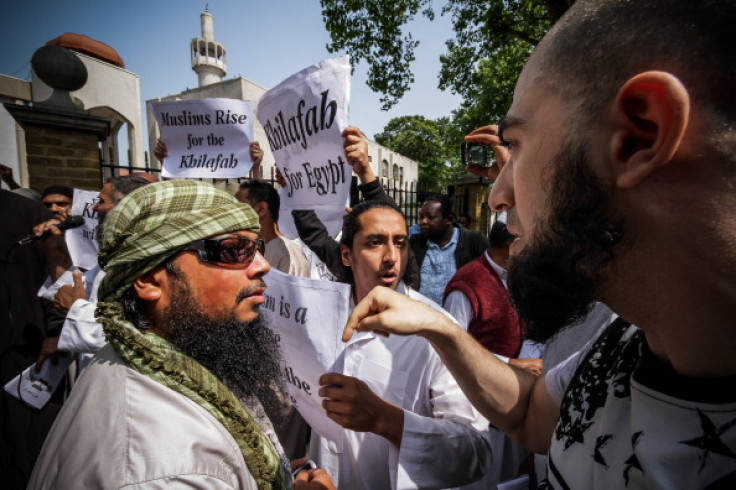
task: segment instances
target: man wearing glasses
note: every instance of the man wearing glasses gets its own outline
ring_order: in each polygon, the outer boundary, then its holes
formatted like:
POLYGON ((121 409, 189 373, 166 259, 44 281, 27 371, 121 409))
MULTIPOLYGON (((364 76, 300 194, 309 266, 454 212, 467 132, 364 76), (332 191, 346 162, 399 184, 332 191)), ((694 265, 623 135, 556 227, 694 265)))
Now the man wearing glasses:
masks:
MULTIPOLYGON (((80 379, 45 444, 31 479, 30 488, 73 488, 81 482, 92 488, 119 488, 125 486, 171 485, 205 488, 289 488, 292 481, 268 417, 280 410, 274 389, 279 383, 279 354, 277 346, 257 313, 265 288, 262 278, 271 268, 262 256, 263 244, 258 239, 258 218, 251 207, 206 183, 182 180, 150 184, 131 193, 107 217, 99 261, 106 275, 100 286, 98 312, 109 345, 100 350, 80 379)), ((299 477, 305 480, 325 477, 324 473, 314 470, 299 477)))

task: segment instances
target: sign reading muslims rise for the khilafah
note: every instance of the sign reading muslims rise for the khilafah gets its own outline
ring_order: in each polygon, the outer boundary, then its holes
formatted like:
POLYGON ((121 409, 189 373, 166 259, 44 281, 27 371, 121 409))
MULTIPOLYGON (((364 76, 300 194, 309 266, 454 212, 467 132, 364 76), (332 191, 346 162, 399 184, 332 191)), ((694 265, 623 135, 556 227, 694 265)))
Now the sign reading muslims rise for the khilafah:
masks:
POLYGON ((253 112, 249 101, 221 98, 154 102, 150 105, 160 128, 161 136, 167 147, 168 154, 163 163, 162 176, 172 178, 239 178, 247 176, 252 167, 253 163, 250 157, 249 144, 253 139, 253 112))

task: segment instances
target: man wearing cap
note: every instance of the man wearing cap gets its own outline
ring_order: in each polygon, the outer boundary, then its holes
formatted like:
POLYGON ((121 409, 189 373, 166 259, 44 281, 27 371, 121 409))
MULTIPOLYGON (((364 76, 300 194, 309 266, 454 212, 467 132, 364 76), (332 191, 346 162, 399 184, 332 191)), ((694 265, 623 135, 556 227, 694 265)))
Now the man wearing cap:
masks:
POLYGON ((99 262, 106 274, 99 289, 98 315, 109 344, 100 350, 79 380, 45 444, 31 479, 30 488, 74 488, 82 484, 90 488, 189 486, 201 488, 289 488, 292 482, 268 417, 281 409, 275 391, 279 383, 279 355, 276 343, 261 322, 257 309, 264 300, 262 278, 269 270, 258 235, 258 218, 251 207, 206 183, 182 180, 152 184, 133 191, 109 214, 105 227, 99 262))

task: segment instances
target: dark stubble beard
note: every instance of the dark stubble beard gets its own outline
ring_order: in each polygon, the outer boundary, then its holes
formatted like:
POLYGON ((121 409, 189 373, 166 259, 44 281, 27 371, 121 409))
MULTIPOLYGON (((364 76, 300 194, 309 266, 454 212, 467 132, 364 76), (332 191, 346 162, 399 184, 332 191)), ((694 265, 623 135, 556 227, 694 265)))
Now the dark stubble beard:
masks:
POLYGON ((535 234, 534 239, 509 261, 509 291, 520 318, 527 328, 528 338, 540 342, 546 341, 572 323, 584 317, 595 303, 594 295, 604 280, 604 271, 614 256, 613 249, 623 236, 623 231, 610 212, 609 205, 613 185, 596 177, 588 165, 587 152, 581 144, 567 143, 550 163, 551 173, 546 183, 550 194, 546 204, 549 218, 535 234))
POLYGON ((252 397, 257 397, 274 426, 278 427, 283 421, 283 383, 281 371, 281 354, 277 343, 260 316, 248 323, 238 319, 233 312, 212 316, 204 314, 193 297, 185 281, 175 273, 171 275, 173 280, 171 305, 166 313, 170 327, 169 340, 175 347, 201 364, 209 370, 242 401, 252 397))

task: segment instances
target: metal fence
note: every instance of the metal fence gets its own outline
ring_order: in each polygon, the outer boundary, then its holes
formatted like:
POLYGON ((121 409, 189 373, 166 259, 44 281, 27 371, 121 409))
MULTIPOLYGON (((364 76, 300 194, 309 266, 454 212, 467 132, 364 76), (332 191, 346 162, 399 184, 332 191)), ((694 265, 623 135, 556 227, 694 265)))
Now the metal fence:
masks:
MULTIPOLYGON (((426 198, 432 194, 436 193, 436 188, 432 188, 428 185, 418 182, 406 182, 402 184, 382 178, 381 183, 385 190, 402 210, 409 226, 416 224, 419 220, 419 211, 426 198)), ((139 167, 124 165, 119 165, 102 161, 100 163, 104 179, 139 172, 145 172, 160 177, 160 169, 151 167, 146 157, 144 167, 139 167)), ((453 208, 456 216, 467 214, 473 214, 469 208, 467 188, 449 186, 447 190, 453 201, 453 208)), ((363 196, 359 194, 357 177, 352 177, 350 196, 350 207, 363 201, 363 196)), ((252 174, 247 177, 235 179, 217 179, 217 183, 228 188, 235 187, 241 183, 252 179, 252 174)), ((269 174, 261 179, 279 188, 279 186, 273 166, 269 174)), ((213 179, 197 179, 203 181, 213 182, 213 179)))
MULTIPOLYGON (((435 186, 419 182, 405 183, 402 185, 397 185, 392 182, 386 182, 385 179, 381 179, 383 187, 405 214, 407 222, 409 226, 418 223, 420 210, 423 203, 430 195, 438 193, 435 186)), ((453 205, 453 210, 456 217, 463 215, 476 215, 475 210, 471 209, 471 205, 469 201, 469 191, 467 187, 448 186, 445 191, 451 198, 453 205)), ((484 208, 481 212, 486 213, 487 209, 484 208)))

